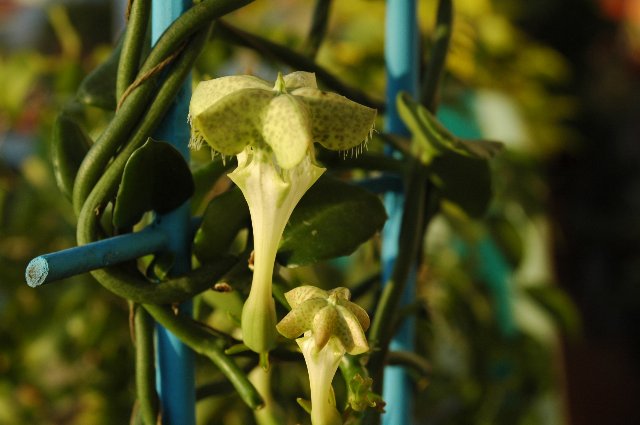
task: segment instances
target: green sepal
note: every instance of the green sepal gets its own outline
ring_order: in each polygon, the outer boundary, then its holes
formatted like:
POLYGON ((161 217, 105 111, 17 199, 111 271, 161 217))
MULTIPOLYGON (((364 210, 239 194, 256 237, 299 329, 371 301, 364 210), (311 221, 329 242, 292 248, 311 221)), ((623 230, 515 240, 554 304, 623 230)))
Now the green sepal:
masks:
POLYGON ((71 199, 74 181, 81 163, 93 142, 81 126, 74 120, 64 114, 60 114, 57 118, 54 124, 51 151, 54 174, 58 187, 64 195, 71 199))
POLYGON ((293 212, 284 231, 277 255, 278 262, 286 266, 295 266, 308 264, 350 254, 360 245, 369 239, 382 228, 387 216, 383 205, 377 196, 360 187, 346 183, 338 179, 324 175, 306 192, 293 212))
POLYGON ((116 199, 113 217, 113 222, 116 228, 124 228, 132 226, 140 220, 145 212, 154 210, 159 213, 166 213, 176 208, 190 198, 194 191, 194 184, 188 165, 178 151, 168 143, 155 141, 149 137, 146 143, 132 154, 126 164, 116 199))
POLYGON ((208 205, 204 213, 202 222, 196 233, 194 240, 193 252, 198 260, 202 263, 206 263, 216 258, 221 254, 226 253, 240 229, 246 227, 250 222, 248 206, 241 191, 236 187, 214 198, 208 205))
POLYGON ((117 105, 116 90, 117 71, 124 38, 121 36, 117 44, 107 59, 87 75, 80 84, 76 94, 77 100, 83 104, 96 107, 107 110, 115 111, 117 105))

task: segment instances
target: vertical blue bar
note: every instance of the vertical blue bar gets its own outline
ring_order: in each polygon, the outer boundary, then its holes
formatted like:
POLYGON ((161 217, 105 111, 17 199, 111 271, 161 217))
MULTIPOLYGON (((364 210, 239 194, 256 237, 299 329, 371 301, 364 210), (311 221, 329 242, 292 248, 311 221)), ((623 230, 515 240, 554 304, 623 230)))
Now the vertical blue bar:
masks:
MULTIPOLYGON (((157 388, 161 401, 164 423, 171 425, 195 425, 195 382, 193 353, 173 335, 161 326, 157 326, 157 355, 156 362, 157 388)), ((157 224, 169 235, 169 248, 174 256, 174 263, 172 273, 180 274, 189 271, 191 266, 190 245, 190 212, 189 203, 185 202, 182 206, 167 214, 157 217, 157 224)), ((155 135, 157 139, 167 141, 177 148, 188 161, 189 155, 188 147, 189 133, 187 118, 191 89, 191 81, 186 81, 155 135)), ((152 43, 156 42, 168 26, 192 5, 190 0, 152 0, 152 43)), ((189 301, 180 306, 181 313, 190 315, 193 307, 189 301)))
MULTIPOLYGON (((387 0, 385 35, 385 57, 387 76, 386 102, 387 112, 385 124, 386 131, 407 136, 408 131, 400 119, 397 110, 395 99, 399 91, 406 91, 417 97, 418 90, 418 60, 417 13, 415 0, 387 0)), ((408 376, 403 368, 398 366, 389 366, 385 368, 383 397, 386 402, 386 413, 382 417, 382 424, 387 425, 411 424, 412 402, 412 393, 408 376)), ((404 194, 389 192, 385 197, 385 204, 389 218, 383 230, 382 261, 383 273, 383 282, 389 281, 398 252, 398 244, 404 201, 404 194)), ((404 321, 391 343, 391 350, 414 351, 414 322, 412 318, 404 321)), ((404 305, 415 296, 415 268, 410 275, 401 301, 404 305)))

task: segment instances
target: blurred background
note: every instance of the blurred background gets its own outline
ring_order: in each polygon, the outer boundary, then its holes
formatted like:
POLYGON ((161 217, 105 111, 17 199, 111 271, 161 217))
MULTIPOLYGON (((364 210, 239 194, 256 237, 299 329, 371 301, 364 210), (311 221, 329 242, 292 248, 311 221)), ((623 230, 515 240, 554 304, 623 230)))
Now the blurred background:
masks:
MULTIPOLYGON (((494 163, 494 200, 485 221, 439 217, 430 227, 425 245, 426 266, 420 272, 417 351, 428 360, 428 376, 416 376, 416 424, 502 424, 631 425, 640 423, 640 267, 640 65, 640 0, 455 0, 456 18, 441 99, 440 119, 457 135, 502 140, 507 149, 494 163), (487 236, 502 253, 497 260, 463 249, 487 236)), ((75 219, 68 201, 57 191, 48 154, 52 121, 63 106, 72 103, 80 81, 108 55, 124 24, 126 1, 88 0, 0 0, 0 424, 128 424, 133 402, 133 350, 129 334, 127 304, 84 275, 34 290, 24 284, 25 265, 36 255, 74 246, 75 219)), ((384 93, 383 30, 384 2, 379 0, 334 2, 328 35, 318 54, 317 61, 345 81, 381 100, 384 93)), ((313 8, 313 1, 258 1, 229 18, 243 28, 298 50, 302 48, 313 8)), ((214 77, 231 73, 268 72, 279 67, 256 53, 213 38, 199 61, 197 73, 214 77)), ((419 16, 426 62, 436 1, 421 0, 419 16)), ((96 135, 108 117, 108 112, 89 107, 81 113, 96 135)), ((200 423, 215 423, 215 408, 198 404, 200 423)), ((240 416, 226 418, 224 423, 248 423, 240 416)))

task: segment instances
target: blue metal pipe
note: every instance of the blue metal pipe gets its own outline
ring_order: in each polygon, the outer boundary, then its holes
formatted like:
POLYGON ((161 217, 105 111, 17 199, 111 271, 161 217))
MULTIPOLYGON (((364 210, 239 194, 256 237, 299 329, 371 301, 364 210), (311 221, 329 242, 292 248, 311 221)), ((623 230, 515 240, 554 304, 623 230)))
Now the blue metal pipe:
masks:
MULTIPOLYGON (((163 422, 172 425, 195 425, 195 379, 194 356, 190 349, 172 334, 161 326, 157 326, 157 347, 156 366, 157 389, 161 400, 163 415, 163 422)), ((157 217, 156 223, 169 237, 169 251, 174 255, 174 262, 171 271, 174 275, 188 272, 191 267, 191 223, 189 202, 185 202, 182 206, 167 214, 157 217)), ((174 103, 155 134, 156 139, 167 141, 179 150, 187 161, 189 157, 188 143, 190 132, 187 122, 188 108, 191 92, 191 83, 189 79, 183 86, 174 103)), ((151 37, 153 44, 157 41, 168 26, 191 6, 191 0, 153 0, 152 7, 151 37)), ((192 315, 192 302, 187 302, 180 306, 181 314, 192 315)))
MULTIPOLYGON (((418 93, 418 34, 416 16, 416 0, 387 0, 385 31, 385 58, 387 77, 386 102, 387 112, 385 126, 387 132, 403 135, 409 134, 398 114, 395 100, 399 91, 406 91, 416 97, 418 93)), ((384 425, 410 424, 413 403, 409 377, 404 369, 398 366, 389 366, 385 368, 383 397, 386 403, 386 413, 381 417, 384 425)), ((381 254, 383 283, 389 280, 398 254, 398 245, 404 200, 403 192, 396 193, 390 192, 385 197, 385 204, 389 218, 383 230, 383 241, 381 254)), ((390 350, 412 351, 414 347, 414 331, 415 325, 413 319, 405 319, 391 342, 390 350)), ((415 298, 415 268, 410 275, 400 302, 404 304, 415 298)))
POLYGON ((27 284, 34 288, 54 281, 93 270, 131 260, 166 249, 168 244, 168 239, 164 231, 156 226, 151 226, 139 232, 122 235, 53 253, 41 255, 35 258, 28 264, 25 274, 27 284))

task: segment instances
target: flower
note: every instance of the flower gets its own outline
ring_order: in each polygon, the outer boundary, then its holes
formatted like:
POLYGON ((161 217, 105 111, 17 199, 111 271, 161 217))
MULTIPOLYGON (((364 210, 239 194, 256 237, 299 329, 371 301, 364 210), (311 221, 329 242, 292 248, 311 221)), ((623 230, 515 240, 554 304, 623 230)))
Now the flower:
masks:
POLYGON ((312 425, 342 425, 342 420, 336 408, 336 404, 331 383, 341 360, 346 352, 353 355, 365 353, 369 348, 364 332, 369 327, 370 321, 366 311, 356 304, 350 301, 350 291, 346 288, 340 287, 327 291, 311 286, 304 285, 293 289, 284 295, 292 309, 277 326, 278 331, 287 338, 294 338, 304 333, 303 337, 295 339, 305 359, 309 376, 311 392, 311 415, 312 425))
POLYGON ((296 204, 326 169, 314 164, 314 140, 330 149, 339 150, 351 149, 363 143, 372 132, 376 111, 351 101, 342 96, 317 89, 314 73, 295 72, 285 76, 279 75, 273 88, 266 82, 253 76, 229 76, 199 83, 192 96, 189 114, 192 130, 191 147, 196 148, 206 142, 214 151, 226 155, 237 155, 239 165, 229 176, 242 191, 250 210, 254 241, 254 271, 251 290, 243 308, 241 322, 244 344, 256 352, 265 353, 274 347, 277 334, 275 308, 272 292, 272 276, 277 249, 285 226, 296 204))
POLYGON ((350 301, 350 292, 347 288, 341 287, 326 291, 313 286, 304 285, 293 289, 284 295, 292 309, 277 326, 277 330, 284 336, 288 338, 296 338, 305 332, 310 331, 315 343, 316 350, 321 350, 333 336, 342 347, 342 351, 354 355, 361 354, 368 351, 369 347, 364 332, 368 329, 370 322, 366 311, 356 304, 350 301))
POLYGON ((198 149, 205 141, 215 151, 225 155, 238 155, 247 145, 273 152, 277 165, 284 170, 296 166, 312 148, 312 143, 317 142, 330 150, 345 150, 353 148, 366 141, 373 129, 376 111, 337 94, 318 90, 314 73, 294 72, 285 76, 279 75, 274 87, 262 79, 251 76, 231 76, 200 82, 194 91, 190 104, 189 115, 192 128, 191 146, 198 149))

